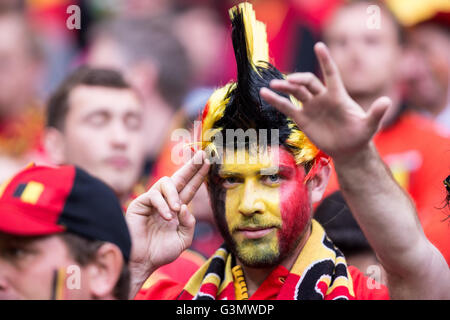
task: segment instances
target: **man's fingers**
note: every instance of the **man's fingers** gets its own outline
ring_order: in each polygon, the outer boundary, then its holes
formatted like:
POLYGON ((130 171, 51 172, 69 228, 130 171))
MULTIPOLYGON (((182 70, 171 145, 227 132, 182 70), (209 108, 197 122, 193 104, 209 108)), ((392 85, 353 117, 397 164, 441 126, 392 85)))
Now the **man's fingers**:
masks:
POLYGON ((190 213, 186 204, 183 204, 181 207, 180 212, 178 217, 179 219, 179 227, 182 228, 192 229, 195 225, 195 217, 190 213))
POLYGON ((162 194, 167 201, 170 207, 173 211, 179 211, 181 206, 181 202, 180 199, 179 194, 171 178, 165 177, 160 180, 160 189, 162 194))
POLYGON ((325 86, 322 83, 314 74, 307 72, 303 73, 295 73, 288 75, 286 80, 293 84, 301 85, 306 87, 310 92, 311 94, 316 95, 320 94, 321 93, 326 90, 325 86))
POLYGON ((301 85, 293 84, 287 81, 288 80, 283 80, 275 79, 277 80, 272 80, 270 83, 270 87, 275 90, 283 92, 287 94, 293 95, 296 98, 303 103, 305 103, 312 99, 313 97, 312 93, 308 91, 308 90, 305 86, 301 85))
POLYGON ((166 200, 160 192, 151 188, 150 190, 136 198, 130 205, 127 210, 127 215, 132 214, 144 216, 149 216, 154 214, 155 209, 161 217, 169 222, 177 213, 171 210, 166 200))
POLYGON ((381 124, 381 121, 386 112, 390 107, 392 103, 391 99, 387 97, 380 97, 373 103, 368 111, 368 125, 374 129, 375 133, 379 128, 381 124))
POLYGON ((182 203, 184 204, 188 204, 192 199, 198 190, 205 179, 209 171, 210 165, 210 163, 208 159, 204 159, 204 163, 200 169, 191 179, 185 186, 181 192, 180 191, 179 197, 182 203))
POLYGON ((330 54, 328 49, 324 43, 320 42, 314 46, 315 52, 319 62, 324 79, 326 85, 329 90, 333 90, 338 91, 344 89, 344 87, 337 67, 330 54))
POLYGON ((294 120, 299 126, 303 126, 301 111, 297 106, 293 105, 291 101, 284 97, 279 95, 271 90, 267 88, 261 88, 260 93, 261 97, 267 102, 278 110, 294 120))
POLYGON ((195 225, 195 218, 188 210, 187 205, 183 204, 180 211, 178 218, 179 223, 178 228, 178 233, 184 245, 184 249, 188 248, 191 245, 194 233, 195 225))
POLYGON ((281 112, 290 117, 294 117, 296 111, 291 101, 288 99, 284 97, 279 95, 273 91, 267 88, 264 87, 260 89, 260 96, 270 104, 281 112))
POLYGON ((194 154, 191 160, 184 165, 174 173, 171 177, 172 181, 173 181, 178 192, 181 192, 183 189, 195 175, 202 167, 204 163, 205 155, 205 151, 199 151, 194 154))

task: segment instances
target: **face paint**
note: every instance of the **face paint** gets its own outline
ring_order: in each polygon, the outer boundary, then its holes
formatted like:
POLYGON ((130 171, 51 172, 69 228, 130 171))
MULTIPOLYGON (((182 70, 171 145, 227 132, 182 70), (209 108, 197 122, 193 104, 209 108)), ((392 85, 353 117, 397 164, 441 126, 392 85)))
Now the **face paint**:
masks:
POLYGON ((309 220, 309 206, 307 189, 303 182, 305 176, 303 167, 296 165, 294 158, 287 150, 276 148, 270 153, 258 158, 258 154, 248 153, 244 148, 235 152, 236 158, 244 157, 246 161, 242 164, 237 164, 226 157, 224 163, 220 168, 216 167, 210 178, 209 189, 216 219, 222 234, 233 253, 247 266, 260 267, 276 265, 290 253, 297 245, 309 220), (278 160, 273 156, 273 152, 278 152, 278 160), (276 164, 280 171, 274 171, 276 164), (213 176, 217 178, 211 183, 213 176))
POLYGON ((284 177, 283 182, 280 186, 281 208, 281 213, 283 222, 283 226, 280 231, 280 252, 290 253, 298 244, 304 233, 306 228, 309 224, 311 216, 311 206, 309 196, 308 188, 305 182, 305 169, 301 166, 297 166, 294 159, 290 153, 282 149, 280 153, 280 163, 281 175, 284 177), (283 173, 283 168, 289 170, 283 173))

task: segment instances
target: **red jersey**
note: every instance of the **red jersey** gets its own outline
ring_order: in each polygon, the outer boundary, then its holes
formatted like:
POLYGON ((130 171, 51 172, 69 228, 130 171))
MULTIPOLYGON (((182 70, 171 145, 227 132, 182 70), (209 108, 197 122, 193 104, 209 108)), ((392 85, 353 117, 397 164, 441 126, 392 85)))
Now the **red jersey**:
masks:
MULTIPOLYGON (((356 300, 389 300, 389 293, 386 286, 376 283, 370 278, 365 276, 356 268, 349 265, 348 270, 352 278, 353 284, 353 288, 356 300)), ((140 290, 140 291, 135 298, 137 300, 176 300, 184 288, 184 284, 168 279, 164 279, 159 281, 149 288, 140 290)), ((275 300, 283 285, 285 279, 289 273, 289 270, 282 266, 278 266, 264 281, 256 291, 248 300, 275 300)))
POLYGON ((152 287, 156 283, 170 279, 170 281, 173 281, 177 283, 186 283, 190 278, 203 264, 206 260, 199 254, 193 251, 189 250, 185 250, 177 259, 170 263, 161 267, 154 272, 152 274, 143 285, 142 290, 147 290, 145 289, 152 287))

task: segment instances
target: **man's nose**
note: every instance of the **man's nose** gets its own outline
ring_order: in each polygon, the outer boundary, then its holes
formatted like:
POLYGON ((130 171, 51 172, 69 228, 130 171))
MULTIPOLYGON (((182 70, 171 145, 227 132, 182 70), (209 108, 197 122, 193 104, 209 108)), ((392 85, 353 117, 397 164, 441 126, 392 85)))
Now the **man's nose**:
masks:
POLYGON ((109 132, 111 144, 116 148, 122 149, 126 148, 126 147, 128 143, 128 132, 125 126, 121 121, 117 120, 112 123, 109 132))
POLYGON ((260 193, 256 187, 254 181, 250 180, 245 182, 244 183, 244 188, 243 193, 239 207, 239 211, 242 215, 249 216, 256 214, 261 214, 265 212, 265 206, 260 193))

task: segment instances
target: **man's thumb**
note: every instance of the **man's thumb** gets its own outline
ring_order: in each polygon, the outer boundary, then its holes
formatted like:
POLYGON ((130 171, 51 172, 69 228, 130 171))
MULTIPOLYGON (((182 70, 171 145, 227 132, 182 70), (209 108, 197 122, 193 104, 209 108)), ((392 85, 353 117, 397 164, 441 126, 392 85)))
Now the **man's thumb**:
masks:
POLYGON ((381 121, 387 110, 391 107, 392 103, 391 99, 385 96, 383 96, 374 101, 370 108, 368 112, 368 123, 370 127, 372 127, 374 132, 378 131, 382 122, 383 121, 381 121))

